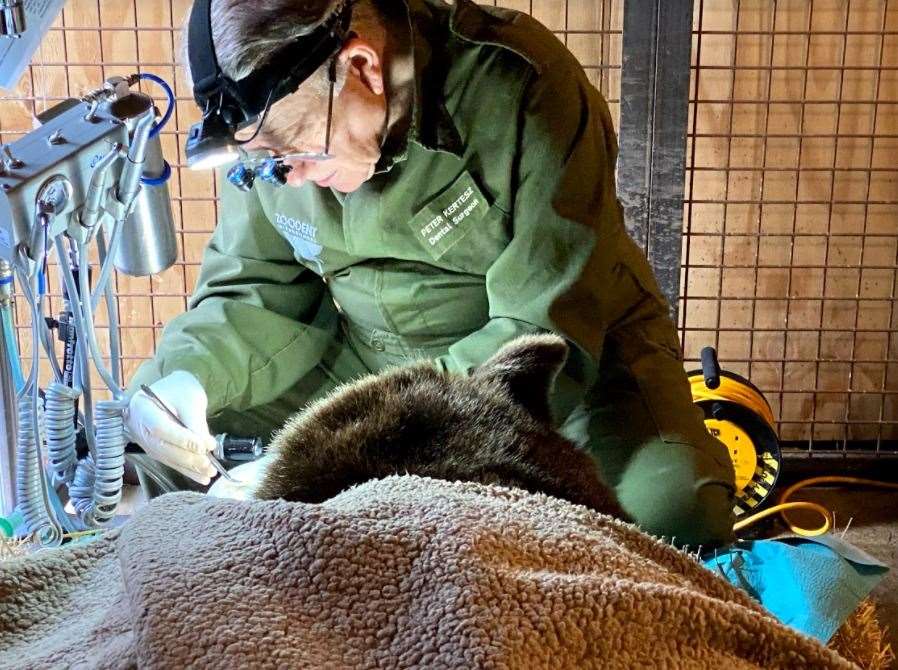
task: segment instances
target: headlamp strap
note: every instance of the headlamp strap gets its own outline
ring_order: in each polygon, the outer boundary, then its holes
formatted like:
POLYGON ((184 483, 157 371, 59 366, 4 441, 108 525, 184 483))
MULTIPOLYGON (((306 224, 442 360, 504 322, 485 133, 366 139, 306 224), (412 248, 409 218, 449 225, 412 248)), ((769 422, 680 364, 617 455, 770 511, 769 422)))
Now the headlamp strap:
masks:
POLYGON ((339 51, 349 31, 352 13, 352 1, 347 1, 323 23, 310 33, 294 40, 277 53, 267 62, 239 81, 234 81, 224 75, 218 64, 212 37, 211 16, 211 0, 196 0, 193 6, 188 31, 190 68, 194 83, 194 97, 198 105, 208 113, 219 112, 228 124, 234 126, 258 116, 267 106, 292 93, 322 65, 339 51))
POLYGON ((351 19, 351 3, 347 3, 313 32, 296 39, 274 54, 270 60, 236 83, 226 78, 229 93, 244 104, 244 108, 256 114, 263 110, 258 102, 267 100, 269 92, 273 90, 272 103, 296 91, 298 87, 339 51, 348 33, 351 19), (250 101, 254 101, 257 108, 253 108, 250 101))
POLYGON ((188 29, 189 55, 190 72, 194 82, 193 89, 195 98, 199 106, 206 110, 215 94, 222 90, 220 79, 221 71, 218 65, 212 34, 211 19, 211 0, 196 0, 193 5, 188 29))

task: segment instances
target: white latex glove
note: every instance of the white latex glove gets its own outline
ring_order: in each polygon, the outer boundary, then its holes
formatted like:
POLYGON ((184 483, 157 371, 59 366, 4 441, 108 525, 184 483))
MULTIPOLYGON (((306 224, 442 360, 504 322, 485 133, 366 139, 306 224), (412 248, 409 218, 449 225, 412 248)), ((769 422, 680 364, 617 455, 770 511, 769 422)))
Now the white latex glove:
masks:
POLYGON ((216 474, 207 454, 215 449, 216 443, 209 430, 206 419, 207 395, 198 380, 188 372, 178 370, 148 386, 169 409, 183 421, 187 429, 179 425, 149 397, 142 390, 134 394, 125 413, 125 423, 132 440, 141 445, 150 457, 172 468, 200 484, 207 485, 216 474))
POLYGON ((231 482, 222 477, 218 478, 207 491, 208 496, 241 500, 250 500, 254 498, 256 487, 260 484, 273 457, 271 453, 255 461, 244 463, 233 468, 228 472, 236 482, 231 482))

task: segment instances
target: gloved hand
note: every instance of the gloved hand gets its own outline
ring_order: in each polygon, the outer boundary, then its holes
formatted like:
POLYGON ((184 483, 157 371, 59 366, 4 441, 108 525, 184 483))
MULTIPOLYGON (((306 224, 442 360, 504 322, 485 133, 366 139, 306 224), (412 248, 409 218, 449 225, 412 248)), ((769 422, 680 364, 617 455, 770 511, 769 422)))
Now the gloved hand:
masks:
POLYGON ((216 474, 207 454, 215 449, 216 443, 209 430, 206 419, 207 396, 201 384, 192 374, 178 370, 148 386, 169 409, 183 421, 187 429, 179 425, 142 390, 134 394, 125 413, 125 423, 132 440, 141 445, 149 456, 172 468, 200 484, 207 485, 216 474))
POLYGON ((255 496, 255 490, 265 476, 268 467, 273 459, 273 455, 269 454, 255 461, 247 462, 230 469, 229 473, 236 482, 231 482, 222 477, 218 478, 207 491, 207 495, 213 497, 241 500, 252 500, 255 496))

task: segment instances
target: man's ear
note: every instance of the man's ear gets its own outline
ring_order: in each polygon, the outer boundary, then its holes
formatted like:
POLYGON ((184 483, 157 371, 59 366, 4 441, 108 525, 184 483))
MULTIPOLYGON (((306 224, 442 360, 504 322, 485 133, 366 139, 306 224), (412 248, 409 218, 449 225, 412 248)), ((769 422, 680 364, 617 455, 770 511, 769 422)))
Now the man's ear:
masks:
POLYGON ((381 57, 377 49, 368 41, 358 36, 353 36, 343 46, 338 56, 339 63, 347 67, 350 75, 353 75, 375 95, 384 95, 384 80, 381 57))
POLYGON ((568 347, 564 339, 556 335, 547 334, 521 337, 512 341, 473 372, 472 376, 497 380, 503 384, 515 400, 531 413, 535 418, 546 423, 552 423, 552 418, 549 403, 549 393, 556 377, 567 359, 568 347))

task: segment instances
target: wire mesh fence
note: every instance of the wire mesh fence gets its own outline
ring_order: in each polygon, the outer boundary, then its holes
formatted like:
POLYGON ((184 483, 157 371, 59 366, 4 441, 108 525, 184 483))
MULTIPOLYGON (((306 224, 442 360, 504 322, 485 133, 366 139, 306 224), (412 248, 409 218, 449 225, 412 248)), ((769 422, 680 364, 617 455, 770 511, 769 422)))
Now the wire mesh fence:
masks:
POLYGON ((695 11, 680 326, 686 357, 694 361, 703 345, 715 344, 725 365, 747 377, 763 390, 775 411, 781 438, 807 450, 894 450, 898 431, 898 317, 896 310, 896 266, 898 247, 898 163, 898 8, 887 0, 800 0, 780 2, 765 0, 696 0, 695 11))
MULTIPOLYGON (((750 378, 770 400, 784 440, 801 441, 806 449, 893 449, 898 435, 898 312, 895 308, 898 240, 898 2, 886 0, 696 0, 679 328, 689 368, 696 367, 701 346, 715 345, 725 366, 750 378)), ((162 137, 163 149, 174 170, 170 188, 181 253, 175 266, 154 278, 116 277, 123 348, 122 376, 126 379, 154 350, 164 324, 186 308, 206 242, 217 218, 216 187, 211 173, 187 171, 183 154, 184 135, 199 116, 179 63, 180 30, 191 0, 69 0, 17 89, 0 96, 0 142, 10 142, 31 129, 33 116, 60 101, 95 87, 108 76, 139 71, 155 73, 174 83, 178 106, 162 137)), ((577 56, 618 119, 619 111, 623 0, 497 0, 490 3, 530 13, 551 29, 577 56)), ((51 312, 59 309, 59 282, 51 268, 51 312)), ((26 330, 19 331, 23 356, 31 352, 26 330)), ((144 89, 164 106, 163 94, 150 86, 144 89)), ((29 320, 19 304, 19 323, 24 328, 29 320)))

